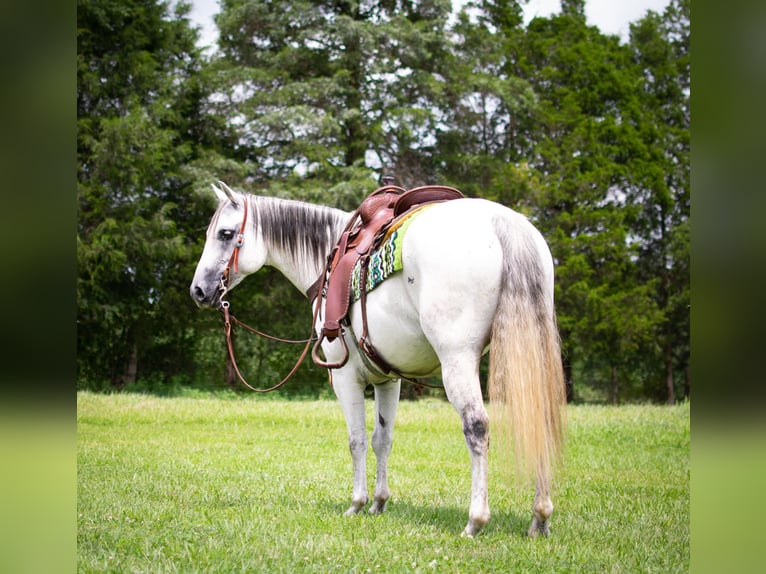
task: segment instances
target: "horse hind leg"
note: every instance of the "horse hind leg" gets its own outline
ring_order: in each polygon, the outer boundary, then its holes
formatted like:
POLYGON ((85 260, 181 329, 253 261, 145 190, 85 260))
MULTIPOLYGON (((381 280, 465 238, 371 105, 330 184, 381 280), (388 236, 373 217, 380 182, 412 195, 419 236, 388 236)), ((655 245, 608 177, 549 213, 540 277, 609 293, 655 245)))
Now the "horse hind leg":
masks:
POLYGON ((549 482, 546 477, 538 475, 535 488, 535 497, 533 505, 533 518, 527 534, 531 538, 537 537, 540 533, 545 536, 550 536, 549 521, 554 509, 549 493, 549 482))
POLYGON ((489 438, 488 417, 484 406, 479 403, 479 407, 467 408, 462 414, 464 435, 471 459, 471 474, 472 478, 471 497, 468 522, 462 534, 464 536, 472 537, 480 532, 483 527, 488 523, 490 516, 490 511, 488 503, 488 454, 489 438))
POLYGON ((388 484, 387 465, 392 446, 394 422, 398 405, 401 382, 397 379, 380 385, 375 386, 375 422, 372 437, 372 444, 376 457, 376 482, 372 506, 369 511, 372 514, 379 514, 385 511, 386 504, 391 495, 388 484))
POLYGON ((457 361, 442 362, 442 371, 444 384, 449 400, 462 419, 463 431, 471 462, 471 499, 468 522, 461 536, 474 537, 488 523, 490 516, 488 500, 488 459, 489 437, 489 418, 483 403, 478 374, 478 357, 457 361))

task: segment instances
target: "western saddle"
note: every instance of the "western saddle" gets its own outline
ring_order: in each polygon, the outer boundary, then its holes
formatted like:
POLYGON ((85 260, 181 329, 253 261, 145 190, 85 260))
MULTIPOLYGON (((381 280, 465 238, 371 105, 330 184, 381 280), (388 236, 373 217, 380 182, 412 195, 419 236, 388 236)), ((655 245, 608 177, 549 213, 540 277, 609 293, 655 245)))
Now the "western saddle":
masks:
POLYGON ((359 340, 359 347, 373 363, 385 373, 399 374, 395 369, 377 354, 368 337, 366 309, 366 279, 370 256, 380 245, 390 228, 414 209, 427 204, 462 198, 463 194, 455 188, 444 186, 423 186, 408 190, 388 183, 384 177, 384 185, 369 195, 352 215, 336 246, 329 255, 325 269, 307 294, 311 302, 320 294, 326 299, 324 324, 319 338, 312 351, 312 358, 318 366, 330 369, 342 367, 348 359, 349 354, 341 329, 341 325, 348 325, 348 314, 351 301, 351 289, 352 273, 356 265, 361 262, 361 305, 363 332, 359 340), (318 351, 324 338, 331 341, 339 337, 344 349, 344 357, 334 364, 319 358, 318 351))

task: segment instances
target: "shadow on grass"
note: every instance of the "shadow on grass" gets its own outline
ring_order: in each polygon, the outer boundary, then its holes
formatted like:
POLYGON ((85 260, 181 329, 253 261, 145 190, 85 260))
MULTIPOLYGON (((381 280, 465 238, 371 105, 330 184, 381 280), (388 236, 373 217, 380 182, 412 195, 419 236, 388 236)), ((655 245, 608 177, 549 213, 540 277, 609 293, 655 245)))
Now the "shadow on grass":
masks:
MULTIPOLYGON (((385 515, 388 521, 406 528, 418 528, 435 529, 443 533, 459 536, 462 532, 468 520, 468 507, 462 508, 449 505, 417 504, 404 500, 391 499, 386 508, 385 515)), ((482 531, 482 535, 503 534, 513 536, 525 537, 532 516, 530 511, 529 516, 524 515, 501 508, 491 509, 491 517, 489 523, 482 531)), ((325 501, 318 505, 318 510, 340 516, 344 513, 348 506, 347 502, 325 501)), ((374 520, 380 517, 368 514, 370 504, 359 514, 359 518, 367 520, 374 520)))

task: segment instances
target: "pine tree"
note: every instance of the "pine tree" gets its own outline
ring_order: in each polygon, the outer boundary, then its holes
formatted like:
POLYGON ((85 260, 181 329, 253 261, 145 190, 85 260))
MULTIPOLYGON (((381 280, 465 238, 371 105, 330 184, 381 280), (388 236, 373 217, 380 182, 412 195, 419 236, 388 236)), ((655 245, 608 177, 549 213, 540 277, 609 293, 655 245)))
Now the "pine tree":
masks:
POLYGON ((638 125, 645 148, 633 163, 637 177, 628 192, 633 202, 642 207, 633 232, 640 241, 641 281, 654 279, 658 282, 655 298, 665 320, 657 327, 656 339, 660 348, 663 368, 656 378, 665 380, 655 391, 658 396, 664 395, 668 403, 673 404, 678 390, 689 395, 690 278, 689 245, 690 219, 690 59, 690 4, 688 0, 673 0, 662 15, 651 12, 631 26, 631 46, 636 64, 642 72, 639 94, 642 122, 638 125))
POLYGON ((240 125, 240 140, 248 161, 256 164, 253 186, 280 180, 309 194, 308 185, 325 187, 323 202, 351 208, 370 190, 372 170, 394 172, 400 184, 409 185, 429 180, 428 136, 435 121, 433 104, 442 88, 437 74, 446 44, 445 26, 450 4, 445 1, 356 3, 319 0, 303 1, 224 0, 217 22, 220 27, 227 111, 240 125))
POLYGON ((202 223, 196 200, 181 167, 198 155, 194 110, 199 107, 201 95, 192 80, 199 71, 200 55, 195 45, 196 35, 187 18, 188 5, 179 4, 171 15, 166 3, 153 0, 130 0, 118 3, 96 0, 78 3, 78 225, 77 246, 78 268, 78 379, 82 385, 98 386, 106 381, 121 385, 134 381, 141 372, 166 371, 166 378, 188 366, 192 358, 181 305, 190 305, 185 290, 191 268, 191 233, 197 236, 202 223))

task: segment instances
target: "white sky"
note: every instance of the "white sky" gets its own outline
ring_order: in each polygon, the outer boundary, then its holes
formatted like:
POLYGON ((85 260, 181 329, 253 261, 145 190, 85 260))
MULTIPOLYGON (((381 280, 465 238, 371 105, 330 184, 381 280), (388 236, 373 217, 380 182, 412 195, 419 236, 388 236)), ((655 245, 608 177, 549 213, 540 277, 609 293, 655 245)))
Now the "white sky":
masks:
MULTIPOLYGON (((639 19, 650 9, 660 14, 668 4, 670 0, 586 0, 586 17, 589 24, 598 26, 604 34, 619 35, 623 41, 627 41, 629 32, 629 23, 634 22, 639 19)), ((219 5, 218 0, 190 0, 192 6, 190 17, 192 21, 201 27, 201 33, 200 44, 204 46, 214 46, 217 40, 218 32, 212 17, 219 12, 219 5)), ((560 11, 560 0, 530 0, 523 6, 526 23, 536 16, 545 17, 560 11)), ((462 4, 462 0, 452 0, 455 6, 462 4)))

